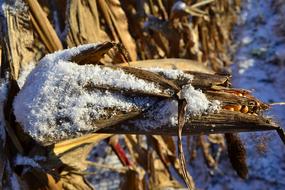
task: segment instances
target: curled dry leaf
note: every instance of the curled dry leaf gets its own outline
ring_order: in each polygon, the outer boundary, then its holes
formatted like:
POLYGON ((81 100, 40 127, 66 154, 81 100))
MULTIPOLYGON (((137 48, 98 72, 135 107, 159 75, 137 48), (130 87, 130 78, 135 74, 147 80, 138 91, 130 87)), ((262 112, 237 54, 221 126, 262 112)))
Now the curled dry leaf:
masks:
POLYGON ((189 174, 186 167, 186 162, 184 153, 183 149, 182 140, 182 131, 185 124, 185 120, 186 108, 187 103, 185 99, 181 99, 183 100, 178 100, 178 155, 182 170, 183 176, 187 186, 190 190, 195 189, 195 185, 194 180, 193 180, 191 175, 189 175, 189 174))

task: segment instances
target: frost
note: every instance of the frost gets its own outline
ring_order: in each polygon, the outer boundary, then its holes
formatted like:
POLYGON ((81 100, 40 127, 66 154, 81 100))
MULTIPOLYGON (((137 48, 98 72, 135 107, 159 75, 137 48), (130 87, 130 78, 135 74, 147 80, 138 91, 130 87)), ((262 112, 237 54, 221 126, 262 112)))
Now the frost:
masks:
MULTIPOLYGON (((95 44, 89 44, 54 53, 46 56, 39 62, 36 68, 32 70, 21 90, 14 100, 14 112, 16 119, 27 133, 36 140, 45 144, 54 142, 88 133, 93 132, 99 129, 95 122, 109 119, 118 114, 123 113, 128 113, 134 111, 144 111, 145 117, 140 120, 135 121, 139 126, 156 127, 168 125, 175 126, 177 122, 177 102, 174 100, 162 100, 157 98, 145 96, 140 96, 136 94, 124 93, 133 90, 148 93, 159 93, 163 92, 156 83, 141 79, 118 68, 113 68, 97 65, 78 65, 69 61, 71 57, 86 49, 97 45, 95 44), (114 92, 112 89, 118 89, 114 92)), ((194 89, 191 85, 187 85, 182 91, 188 103, 187 110, 189 116, 202 114, 208 111, 211 106, 211 103, 202 92, 194 89)), ((169 70, 154 68, 150 70, 171 79, 180 79, 191 81, 193 76, 178 70, 169 70)))

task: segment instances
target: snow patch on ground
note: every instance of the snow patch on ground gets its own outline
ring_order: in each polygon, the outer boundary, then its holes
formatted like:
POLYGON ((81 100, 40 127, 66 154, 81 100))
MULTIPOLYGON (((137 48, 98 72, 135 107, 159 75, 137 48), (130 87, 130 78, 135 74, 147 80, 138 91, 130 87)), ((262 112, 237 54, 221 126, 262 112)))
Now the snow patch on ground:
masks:
MULTIPOLYGON (((255 0, 244 0, 243 7, 238 25, 235 29, 234 33, 236 50, 234 51, 233 80, 234 87, 248 89, 253 91, 253 95, 265 102, 285 102, 285 80, 284 53, 285 35, 277 34, 277 31, 282 29, 282 24, 285 18, 285 8, 281 6, 277 6, 278 10, 273 10, 272 5, 278 3, 278 0, 265 0, 261 1, 255 0), (282 22, 277 23, 282 17, 282 22)), ((241 136, 246 146, 248 158, 247 160, 249 167, 249 178, 245 180, 240 180, 233 170, 226 155, 223 156, 218 170, 214 176, 210 178, 196 171, 203 170, 201 164, 198 164, 194 170, 195 178, 198 188, 216 190, 227 190, 225 189, 237 190, 242 189, 247 190, 256 189, 263 190, 270 189, 281 190, 285 189, 285 184, 283 180, 285 176, 285 151, 283 143, 275 132, 260 132, 256 133, 242 133, 241 136), (264 152, 260 152, 260 147, 264 147, 264 152)), ((285 128, 285 106, 273 106, 267 114, 274 117, 280 124, 281 127, 285 128)), ((279 2, 284 5, 284 0, 279 2)))
MULTIPOLYGON (((88 167, 88 172, 95 172, 96 175, 93 175, 87 176, 87 180, 91 183, 94 188, 94 189, 107 190, 115 190, 119 189, 121 181, 124 179, 122 175, 118 172, 116 172, 107 168, 101 167, 95 167, 90 165, 89 169, 88 167)), ((92 155, 90 159, 95 163, 100 165, 107 165, 118 169, 123 167, 120 161, 117 156, 112 149, 105 141, 101 141, 94 149, 90 155, 92 155)))

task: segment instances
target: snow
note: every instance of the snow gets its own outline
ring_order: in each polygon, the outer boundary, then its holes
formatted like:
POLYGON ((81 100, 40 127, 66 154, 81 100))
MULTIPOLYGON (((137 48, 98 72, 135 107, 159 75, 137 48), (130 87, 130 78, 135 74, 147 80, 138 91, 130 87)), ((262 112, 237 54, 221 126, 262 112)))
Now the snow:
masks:
MULTIPOLYGON (((178 122, 178 104, 176 100, 163 100, 154 104, 154 106, 145 113, 143 118, 138 119, 130 123, 133 125, 140 128, 144 128, 144 130, 148 130, 159 127, 164 126, 176 126, 178 122)), ((209 113, 218 112, 220 109, 220 102, 216 100, 212 101, 212 102, 208 100, 206 96, 199 90, 194 89, 194 87, 189 84, 182 87, 180 98, 183 99, 184 97, 187 103, 186 110, 186 121, 188 121, 191 117, 209 113)))
MULTIPOLYGON (((273 10, 272 5, 278 0, 269 0, 263 1, 249 0, 244 2, 245 4, 244 12, 248 12, 248 16, 245 21, 241 26, 237 27, 236 31, 241 38, 244 35, 250 35, 252 39, 251 43, 246 45, 242 44, 238 46, 238 49, 234 59, 236 63, 233 68, 233 84, 237 87, 252 89, 256 97, 268 103, 285 101, 284 90, 285 71, 284 64, 284 36, 278 36, 277 31, 282 25, 276 24, 281 16, 284 23, 284 7, 279 11, 273 10), (250 60, 252 65, 240 73, 240 56, 245 60, 250 60), (259 54, 252 53, 259 49, 259 54), (250 9, 246 6, 252 6, 250 9)), ((248 151, 248 162, 250 170, 249 178, 246 183, 237 183, 243 185, 243 189, 273 189, 280 190, 285 188, 285 183, 281 179, 285 177, 284 162, 285 153, 283 144, 276 133, 257 133, 254 135, 247 134, 241 135, 246 143, 246 147, 248 151), (257 143, 252 143, 252 139, 265 138, 269 139, 265 143, 267 146, 267 151, 263 154, 257 153, 257 143)), ((280 126, 284 128, 285 124, 285 119, 284 115, 285 111, 285 106, 274 106, 267 114, 273 116, 279 122, 280 126)), ((238 189, 234 187, 232 189, 238 189)))
POLYGON ((87 45, 49 55, 42 59, 37 67, 32 72, 27 79, 26 84, 15 99, 14 108, 17 121, 21 123, 27 133, 39 141, 44 141, 48 137, 52 139, 63 139, 69 137, 70 133, 80 134, 80 131, 90 131, 97 127, 92 124, 92 121, 104 117, 107 113, 104 109, 115 107, 120 110, 127 112, 135 109, 142 104, 147 105, 149 98, 127 98, 119 93, 112 93, 107 90, 85 90, 83 86, 89 83, 100 86, 107 85, 114 88, 120 86, 122 90, 127 89, 127 90, 136 88, 145 91, 154 92, 152 91, 161 92, 156 88, 154 83, 148 83, 131 75, 130 76, 119 69, 113 70, 110 68, 98 66, 80 66, 67 61, 73 55, 91 46, 87 45), (57 125, 61 125, 60 129, 57 125))
MULTIPOLYGON (((276 33, 282 26, 285 16, 284 2, 280 1, 284 6, 278 6, 279 12, 273 9, 271 5, 279 0, 266 0, 262 1, 254 0, 244 0, 243 7, 238 25, 234 31, 235 40, 233 44, 237 47, 233 52, 234 56, 233 75, 233 87, 249 89, 253 91, 253 95, 265 102, 285 102, 284 88, 285 80, 284 55, 284 33, 283 36, 276 33), (283 18, 281 23, 277 24, 279 18, 283 18)), ((241 133, 241 136, 246 145, 249 169, 249 175, 248 179, 244 180, 239 179, 233 170, 229 162, 226 154, 223 155, 219 164, 219 169, 211 179, 208 174, 198 172, 207 170, 203 161, 198 160, 192 164, 193 177, 197 184, 198 188, 204 189, 223 190, 227 189, 236 190, 242 189, 246 190, 257 189, 263 190, 268 189, 282 190, 285 189, 285 184, 283 180, 285 176, 284 164, 285 152, 284 145, 275 132, 260 132, 256 133, 241 133), (265 153, 260 153, 258 149, 261 143, 265 143, 265 153)), ((280 124, 284 129, 285 123, 285 106, 273 106, 267 114, 274 117, 280 124)), ((196 157, 201 158, 202 154, 196 157)))
MULTIPOLYGON (((89 44, 61 51, 45 56, 32 71, 28 77, 23 87, 15 99, 14 104, 14 112, 17 120, 28 134, 36 140, 44 144, 50 144, 65 139, 81 135, 87 132, 93 132, 97 130, 96 121, 110 118, 120 112, 127 113, 133 111, 147 111, 147 117, 141 119, 134 122, 139 127, 158 127, 168 125, 176 126, 177 120, 177 102, 174 100, 163 100, 158 103, 158 98, 128 94, 124 93, 127 91, 141 91, 147 93, 160 93, 174 90, 168 89, 161 89, 156 83, 147 81, 130 74, 119 68, 114 68, 97 65, 78 65, 69 61, 71 57, 86 49, 97 45, 95 44, 89 44), (118 89, 114 92, 112 89, 118 89)), ((194 115, 200 115, 209 111, 216 111, 218 107, 217 104, 212 104, 201 91, 194 89, 190 84, 182 88, 182 94, 188 103, 187 110, 188 118, 194 115)), ((152 71, 162 74, 171 79, 192 81, 193 76, 177 70, 166 70, 153 68, 152 71)))
POLYGON ((219 102, 218 101, 212 102, 214 103, 214 107, 211 106, 211 102, 207 99, 206 95, 202 93, 203 92, 199 90, 195 90, 193 86, 189 85, 184 85, 181 92, 181 98, 185 98, 185 99, 187 103, 186 111, 187 115, 193 116, 201 115, 201 113, 203 113, 207 112, 208 109, 213 110, 210 112, 217 111, 219 109, 216 103, 219 104, 219 102))
MULTIPOLYGON (((91 165, 90 166, 87 171, 90 172, 95 172, 96 175, 91 175, 86 177, 86 180, 91 183, 94 189, 107 190, 115 190, 119 189, 121 181, 124 179, 124 176, 119 173, 120 172, 115 172, 112 170, 100 167, 95 167, 91 165)), ((104 165, 108 165, 118 169, 122 168, 123 166, 115 153, 106 141, 100 141, 100 143, 94 147, 90 157, 94 163, 104 165)))
MULTIPOLYGON (((144 117, 142 117, 133 121, 130 121, 130 125, 131 124, 135 127, 142 128, 140 129, 148 130, 164 126, 166 127, 169 126, 176 126, 178 122, 177 117, 178 119, 178 115, 177 111, 178 109, 178 105, 177 101, 173 100, 164 100, 156 103, 155 103, 151 109, 144 113, 144 117)), ((129 128, 129 125, 125 127, 129 128)))

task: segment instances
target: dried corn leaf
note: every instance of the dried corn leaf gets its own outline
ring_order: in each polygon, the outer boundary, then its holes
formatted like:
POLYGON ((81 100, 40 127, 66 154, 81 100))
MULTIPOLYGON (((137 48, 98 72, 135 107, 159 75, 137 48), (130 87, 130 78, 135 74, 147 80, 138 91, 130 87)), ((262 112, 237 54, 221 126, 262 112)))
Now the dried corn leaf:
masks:
POLYGON ((225 148, 225 140, 222 134, 212 134, 208 135, 208 138, 206 139, 210 140, 208 141, 214 144, 218 144, 219 145, 223 148, 225 148))
POLYGON ((185 155, 184 154, 182 142, 182 131, 185 124, 185 120, 186 108, 187 103, 185 99, 181 99, 183 100, 178 100, 178 138, 177 142, 178 146, 178 155, 181 167, 184 180, 187 186, 190 190, 193 189, 195 189, 195 185, 194 180, 193 180, 191 175, 188 172, 186 165, 185 155))
MULTIPOLYGON (((183 135, 192 135, 207 134, 224 133, 228 133, 251 132, 255 131, 278 130, 278 125, 269 119, 266 119, 261 116, 259 116, 224 110, 223 110, 218 113, 213 113, 192 118, 186 123, 183 129, 183 135)), ((177 136, 177 127, 163 126, 150 129, 152 130, 142 127, 138 127, 134 128, 133 124, 129 123, 124 123, 123 126, 130 125, 129 128, 119 126, 106 128, 97 131, 98 133, 131 134, 141 134, 164 135, 170 135, 177 136)))
POLYGON ((131 74, 143 80, 155 83, 162 88, 163 91, 168 90, 170 91, 170 94, 168 92, 166 95, 167 97, 167 94, 171 96, 172 93, 172 95, 176 93, 180 90, 180 87, 176 84, 172 82, 172 81, 162 77, 159 75, 155 73, 148 71, 135 68, 131 67, 119 67, 127 73, 131 74))
MULTIPOLYGON (((176 148, 174 147, 173 146, 171 151, 168 147, 168 145, 172 146, 174 142, 168 141, 172 144, 167 144, 164 140, 162 136, 155 135, 151 136, 155 139, 155 145, 154 147, 160 158, 165 165, 165 166, 169 166, 171 163, 176 157, 176 148)), ((167 140, 170 140, 171 137, 167 137, 170 138, 167 140)))
POLYGON ((53 27, 48 19, 46 14, 43 10, 39 3, 36 1, 30 0, 26 0, 31 12, 31 21, 42 40, 45 45, 49 51, 50 52, 58 51, 59 50, 63 49, 63 48, 62 44, 53 27))
POLYGON ((98 143, 98 142, 111 136, 111 134, 89 134, 91 135, 86 135, 81 137, 68 140, 64 141, 61 141, 61 142, 54 145, 53 151, 55 155, 59 155, 63 153, 76 147, 80 146, 84 144, 98 143))
POLYGON ((4 15, 5 15, 4 19, 6 23, 6 28, 3 27, 3 30, 7 32, 1 34, 4 39, 0 40, 7 42, 6 47, 1 47, 9 50, 2 56, 9 56, 6 63, 2 63, 3 67, 8 67, 3 64, 10 64, 9 69, 10 67, 12 77, 15 79, 18 79, 20 70, 23 66, 24 67, 35 59, 35 55, 37 51, 33 47, 34 39, 31 25, 29 12, 26 10, 15 10, 11 7, 7 6, 4 10, 4 15))
POLYGON ((74 56, 70 57, 70 61, 77 63, 78 65, 93 64, 97 64, 101 63, 99 62, 103 57, 110 49, 114 47, 115 44, 110 42, 105 42, 96 46, 91 46, 88 48, 84 50, 79 54, 75 54, 74 56))
POLYGON ((87 43, 94 43, 100 41, 104 41, 112 39, 106 34, 106 33, 100 23, 100 20, 98 6, 98 2, 96 1, 89 0, 85 2, 75 0, 71 0, 70 3, 70 7, 68 11, 69 12, 69 16, 67 22, 67 24, 69 28, 67 38, 66 40, 68 47, 72 47, 87 43))
POLYGON ((202 73, 214 74, 214 72, 209 68, 199 63, 199 62, 188 59, 173 58, 169 58, 167 59, 160 59, 150 60, 138 61, 127 63, 117 64, 120 66, 130 66, 140 68, 148 68, 155 67, 167 69, 174 69, 186 71, 190 71, 202 73))
POLYGON ((79 190, 77 189, 84 190, 94 190, 94 188, 90 185, 92 184, 88 184, 84 178, 80 173, 78 175, 75 171, 75 173, 69 173, 61 177, 62 179, 62 189, 69 190, 79 190))
POLYGON ((148 161, 149 169, 148 169, 150 177, 149 178, 149 189, 155 189, 172 188, 170 187, 177 188, 182 186, 176 181, 172 179, 170 174, 169 172, 161 160, 160 160, 152 149, 150 149, 148 153, 148 161))
POLYGON ((132 159, 135 163, 136 164, 141 166, 145 169, 143 170, 147 170, 147 159, 145 158, 147 154, 147 150, 143 147, 141 145, 137 140, 134 135, 126 135, 125 142, 132 159))
POLYGON ((101 10, 109 28, 111 31, 112 35, 111 35, 113 40, 122 42, 122 43, 127 50, 129 54, 132 61, 136 60, 137 55, 136 54, 136 46, 133 39, 129 33, 127 19, 124 12, 121 7, 120 1, 118 0, 110 0, 106 1, 98 0, 100 7, 101 10))
POLYGON ((193 8, 196 8, 206 5, 215 1, 216 0, 204 0, 199 2, 198 2, 190 6, 193 8))
POLYGON ((155 139, 154 146, 154 148, 159 156, 161 161, 162 161, 169 173, 170 173, 169 167, 171 167, 171 165, 182 178, 184 177, 183 170, 180 164, 179 160, 176 155, 176 147, 174 143, 173 138, 169 136, 162 136, 155 135, 151 136, 155 139))
POLYGON ((168 41, 169 47, 169 53, 168 57, 179 57, 180 43, 181 34, 177 28, 172 25, 172 23, 164 20, 162 20, 156 17, 149 17, 147 23, 146 25, 145 23, 145 29, 147 29, 151 31, 158 32, 164 36, 168 41))

